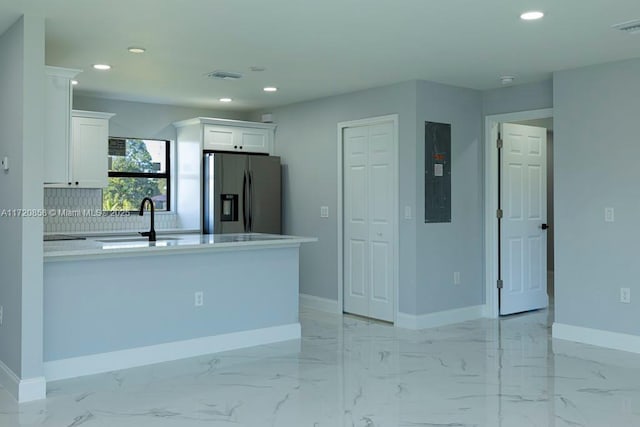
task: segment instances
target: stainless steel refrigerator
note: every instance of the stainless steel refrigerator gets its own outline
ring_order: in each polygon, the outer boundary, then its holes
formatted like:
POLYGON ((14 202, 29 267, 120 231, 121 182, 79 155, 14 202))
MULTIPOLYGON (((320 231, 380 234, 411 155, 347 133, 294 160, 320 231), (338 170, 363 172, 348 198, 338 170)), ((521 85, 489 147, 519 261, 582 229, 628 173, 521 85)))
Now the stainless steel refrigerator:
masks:
POLYGON ((205 152, 204 159, 203 234, 212 234, 256 232, 275 234, 281 234, 281 171, 280 158, 273 156, 211 152, 205 152))

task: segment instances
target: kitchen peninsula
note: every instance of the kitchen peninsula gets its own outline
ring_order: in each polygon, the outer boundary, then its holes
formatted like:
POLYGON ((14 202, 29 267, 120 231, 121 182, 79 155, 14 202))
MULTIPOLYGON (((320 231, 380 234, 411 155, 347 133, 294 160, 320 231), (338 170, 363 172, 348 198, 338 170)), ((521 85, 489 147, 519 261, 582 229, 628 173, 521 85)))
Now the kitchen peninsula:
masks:
POLYGON ((133 367, 239 348, 300 338, 301 333, 298 319, 299 261, 299 244, 318 240, 313 238, 248 233, 242 234, 208 235, 192 234, 159 236, 155 243, 135 236, 97 237, 87 239, 44 242, 44 354, 45 378, 49 381, 133 367))

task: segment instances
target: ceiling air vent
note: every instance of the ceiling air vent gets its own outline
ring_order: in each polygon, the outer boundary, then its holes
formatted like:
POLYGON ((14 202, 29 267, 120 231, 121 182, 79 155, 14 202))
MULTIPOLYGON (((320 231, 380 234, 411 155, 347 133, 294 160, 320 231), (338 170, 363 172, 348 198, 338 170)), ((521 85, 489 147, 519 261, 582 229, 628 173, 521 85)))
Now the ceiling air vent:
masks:
POLYGON ((206 75, 210 78, 229 80, 237 80, 241 78, 242 78, 242 74, 239 73, 220 70, 216 70, 214 71, 209 73, 206 75))
POLYGON ((617 29, 628 34, 640 34, 640 20, 632 20, 634 21, 630 21, 618 24, 613 25, 612 28, 617 29))

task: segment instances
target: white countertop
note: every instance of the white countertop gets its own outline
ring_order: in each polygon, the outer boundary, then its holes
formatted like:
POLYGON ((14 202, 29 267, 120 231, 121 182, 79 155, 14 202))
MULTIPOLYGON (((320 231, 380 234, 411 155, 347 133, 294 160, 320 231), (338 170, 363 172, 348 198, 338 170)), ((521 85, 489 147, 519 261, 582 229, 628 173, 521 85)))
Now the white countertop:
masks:
POLYGON ((109 257, 160 255, 166 254, 192 252, 242 250, 275 247, 298 246, 302 243, 315 242, 317 238, 251 233, 205 235, 197 234, 158 234, 156 242, 149 242, 148 238, 135 235, 100 236, 88 237, 84 240, 68 240, 44 241, 44 262, 90 259, 98 259, 109 257))

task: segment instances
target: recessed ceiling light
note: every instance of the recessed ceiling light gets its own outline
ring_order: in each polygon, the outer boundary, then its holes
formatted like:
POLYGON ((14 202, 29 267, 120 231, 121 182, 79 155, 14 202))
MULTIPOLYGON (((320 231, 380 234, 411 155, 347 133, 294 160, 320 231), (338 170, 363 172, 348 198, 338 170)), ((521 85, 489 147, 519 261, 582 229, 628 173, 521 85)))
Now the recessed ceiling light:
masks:
POLYGON ((501 83, 504 85, 508 85, 513 83, 515 79, 515 76, 506 75, 500 77, 501 83))
POLYGON ((262 89, 266 92, 275 92, 279 89, 276 87, 265 87, 262 89))
POLYGON ((79 82, 76 80, 71 80, 71 84, 74 85, 78 85, 79 82))
POLYGON ((146 52, 146 49, 141 47, 129 47, 128 50, 131 53, 137 54, 141 54, 146 52))
POLYGON ((540 19, 544 17, 544 13, 540 11, 527 11, 529 12, 522 13, 519 17, 523 20, 536 20, 540 19))
POLYGON ((111 68, 111 66, 107 64, 94 64, 93 67, 94 69, 99 70, 104 70, 102 71, 110 70, 111 68))
POLYGON ((220 102, 224 102, 227 103, 232 101, 232 99, 230 98, 220 98, 219 100, 220 102))

